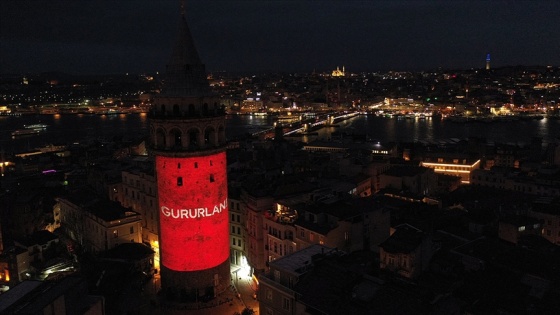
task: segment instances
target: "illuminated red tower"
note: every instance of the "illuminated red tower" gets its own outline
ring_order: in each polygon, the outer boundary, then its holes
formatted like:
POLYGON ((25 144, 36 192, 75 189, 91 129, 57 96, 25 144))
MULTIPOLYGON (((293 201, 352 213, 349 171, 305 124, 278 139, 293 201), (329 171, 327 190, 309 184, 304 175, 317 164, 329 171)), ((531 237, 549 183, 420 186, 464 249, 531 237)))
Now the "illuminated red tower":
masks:
POLYGON ((215 296, 226 289, 230 282, 227 185, 225 135, 225 113, 217 98, 211 94, 204 66, 199 57, 186 21, 182 4, 181 9, 179 34, 166 69, 166 78, 162 92, 155 100, 150 116, 151 149, 155 157, 159 208, 159 235, 161 282, 163 290, 178 298, 196 300, 203 296, 215 296))

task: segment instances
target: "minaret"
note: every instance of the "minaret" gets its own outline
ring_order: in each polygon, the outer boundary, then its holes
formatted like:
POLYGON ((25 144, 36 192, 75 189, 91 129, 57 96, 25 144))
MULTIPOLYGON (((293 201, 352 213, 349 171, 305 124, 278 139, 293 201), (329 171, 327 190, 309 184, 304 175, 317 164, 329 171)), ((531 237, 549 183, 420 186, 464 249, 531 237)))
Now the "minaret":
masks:
POLYGON ((185 17, 184 1, 181 1, 179 33, 166 68, 166 78, 162 92, 154 101, 153 109, 150 113, 150 147, 155 159, 158 195, 161 281, 162 291, 183 300, 198 301, 201 296, 215 296, 224 291, 230 283, 228 215, 225 124, 225 113, 217 98, 211 94, 204 65, 200 60, 185 17))
POLYGON ((486 59, 486 65, 485 69, 488 70, 490 70, 490 64, 491 58, 490 60, 490 55, 488 52, 486 59))

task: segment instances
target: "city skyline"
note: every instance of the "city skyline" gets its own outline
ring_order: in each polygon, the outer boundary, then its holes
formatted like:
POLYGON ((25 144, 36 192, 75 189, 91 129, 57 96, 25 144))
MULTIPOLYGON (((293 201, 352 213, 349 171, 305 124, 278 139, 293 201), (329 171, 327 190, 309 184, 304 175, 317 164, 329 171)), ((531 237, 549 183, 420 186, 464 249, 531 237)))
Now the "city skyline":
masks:
MULTIPOLYGON (((554 23, 554 14, 560 10, 560 4, 549 1, 518 2, 514 1, 351 1, 215 1, 187 0, 186 14, 200 54, 209 71, 253 72, 272 71, 328 71, 343 65, 348 71, 409 70, 484 68, 487 53, 492 55, 492 67, 512 65, 560 65, 560 26, 554 23)), ((118 1, 107 2, 96 0, 80 3, 67 0, 26 0, 22 1, 3 1, 0 6, 0 73, 31 73, 57 71, 79 74, 114 73, 137 73, 163 71, 178 25, 178 0, 152 1, 118 1)))

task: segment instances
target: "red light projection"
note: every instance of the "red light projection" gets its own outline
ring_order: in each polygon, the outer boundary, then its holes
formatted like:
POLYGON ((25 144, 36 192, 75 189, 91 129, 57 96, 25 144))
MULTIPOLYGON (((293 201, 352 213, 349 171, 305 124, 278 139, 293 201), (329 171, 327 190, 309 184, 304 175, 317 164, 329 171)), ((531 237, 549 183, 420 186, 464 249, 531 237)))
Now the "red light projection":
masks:
POLYGON ((222 263, 229 258, 229 234, 226 167, 226 155, 224 151, 210 156, 187 157, 181 158, 156 156, 156 165, 159 200, 160 232, 160 246, 161 262, 165 267, 177 271, 193 271, 202 270, 214 267, 222 263))

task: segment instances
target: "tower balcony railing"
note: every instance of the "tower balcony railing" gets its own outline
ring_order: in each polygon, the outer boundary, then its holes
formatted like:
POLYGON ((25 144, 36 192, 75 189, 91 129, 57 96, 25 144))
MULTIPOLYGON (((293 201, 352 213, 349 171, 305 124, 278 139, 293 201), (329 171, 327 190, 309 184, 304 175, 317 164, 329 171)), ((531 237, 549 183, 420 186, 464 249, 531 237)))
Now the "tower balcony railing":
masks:
POLYGON ((225 143, 224 145, 208 144, 201 145, 197 144, 191 144, 187 146, 186 147, 181 145, 167 146, 157 146, 151 145, 154 150, 166 152, 197 152, 202 151, 219 149, 225 147, 225 143))
POLYGON ((200 110, 190 111, 174 111, 172 112, 168 111, 164 111, 153 109, 148 113, 148 118, 159 119, 193 119, 209 117, 216 117, 225 116, 226 114, 225 108, 219 108, 217 109, 200 110))

